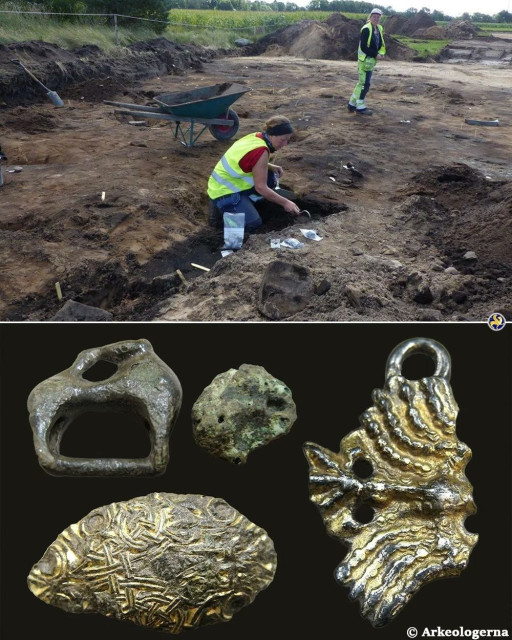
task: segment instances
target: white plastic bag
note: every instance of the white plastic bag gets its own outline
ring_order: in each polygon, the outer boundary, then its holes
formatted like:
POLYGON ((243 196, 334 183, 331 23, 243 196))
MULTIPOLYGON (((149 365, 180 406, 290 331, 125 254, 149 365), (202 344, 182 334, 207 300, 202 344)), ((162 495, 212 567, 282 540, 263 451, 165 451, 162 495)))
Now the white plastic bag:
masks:
POLYGON ((223 214, 224 228, 224 243, 223 250, 236 250, 241 248, 243 243, 245 223, 245 213, 230 213, 226 212, 223 214))
POLYGON ((281 247, 296 249, 302 248, 305 244, 293 238, 288 238, 281 242, 281 247))
POLYGON ((304 229, 300 229, 301 233, 308 239, 318 241, 322 240, 323 238, 319 236, 315 230, 304 229))

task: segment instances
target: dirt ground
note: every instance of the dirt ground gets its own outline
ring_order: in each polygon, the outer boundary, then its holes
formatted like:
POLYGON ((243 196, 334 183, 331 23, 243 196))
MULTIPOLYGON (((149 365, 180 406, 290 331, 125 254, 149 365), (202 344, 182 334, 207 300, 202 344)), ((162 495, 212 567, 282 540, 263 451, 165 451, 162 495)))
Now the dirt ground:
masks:
POLYGON ((89 62, 98 53, 84 48, 66 82, 57 81, 61 53, 53 46, 0 47, 0 145, 7 158, 0 195, 0 320, 46 321, 61 317, 63 306, 71 300, 104 310, 105 319, 171 321, 451 321, 480 321, 499 310, 512 320, 512 66, 498 59, 439 64, 390 59, 379 61, 367 102, 375 114, 365 118, 347 112, 346 103, 356 79, 356 62, 315 58, 296 51, 293 57, 277 45, 257 56, 216 57, 203 50, 154 42, 128 58, 89 62), (295 192, 299 206, 313 217, 294 220, 281 211, 265 210, 263 229, 247 238, 241 250, 222 259, 223 232, 208 227, 206 185, 209 173, 232 141, 218 141, 206 130, 191 149, 173 138, 173 123, 148 119, 145 126, 135 126, 102 100, 147 104, 159 93, 192 89, 229 81, 252 88, 233 104, 241 122, 236 138, 259 129, 266 119, 276 113, 288 116, 297 131, 291 144, 273 159, 286 170, 280 185, 295 192), (65 102, 59 109, 9 61, 14 56, 34 65, 43 58, 55 65, 55 74, 43 77, 65 102), (271 249, 271 239, 300 239, 304 247, 271 249), (306 240, 299 229, 316 229, 321 241, 306 240), (499 120, 499 126, 470 125, 465 120, 499 120), (276 298, 272 313, 268 311, 268 296, 276 298))

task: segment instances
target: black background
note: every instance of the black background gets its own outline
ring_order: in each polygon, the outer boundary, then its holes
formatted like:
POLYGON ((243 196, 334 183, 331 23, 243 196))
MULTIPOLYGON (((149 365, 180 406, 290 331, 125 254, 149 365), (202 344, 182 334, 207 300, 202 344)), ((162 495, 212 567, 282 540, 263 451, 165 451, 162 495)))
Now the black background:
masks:
MULTIPOLYGON (((230 622, 187 632, 205 640, 310 635, 316 638, 361 637, 382 640, 406 638, 408 627, 447 629, 511 629, 511 438, 512 328, 494 333, 484 324, 124 324, 14 324, 1 326, 2 422, 2 636, 5 640, 42 634, 56 640, 107 637, 131 640, 163 637, 154 631, 101 616, 70 614, 41 602, 26 588, 26 575, 59 533, 96 507, 157 491, 220 496, 269 533, 277 549, 278 567, 274 582, 230 622), (318 510, 309 500, 307 465, 301 445, 310 440, 338 452, 341 437, 359 426, 358 416, 371 405, 371 390, 383 387, 386 359, 398 342, 418 336, 439 340, 452 356, 452 388, 460 409, 456 433, 474 452, 466 473, 473 486, 478 513, 467 520, 467 528, 481 535, 466 570, 459 577, 436 581, 423 587, 389 626, 376 630, 359 614, 359 604, 349 601, 347 589, 336 584, 332 573, 344 554, 342 544, 327 535, 318 510), (45 379, 69 367, 80 351, 127 339, 148 338, 157 354, 178 375, 184 390, 183 407, 171 437, 170 461, 165 475, 157 478, 103 478, 51 477, 40 468, 34 451, 26 404, 31 389, 45 379), (190 414, 193 403, 215 375, 245 363, 260 365, 291 388, 299 417, 288 435, 249 455, 246 465, 236 466, 208 455, 193 442, 190 414)), ((106 449, 110 456, 147 454, 142 426, 115 416, 111 421, 77 419, 62 442, 71 454, 89 456, 106 449)), ((433 374, 433 363, 420 355, 406 361, 404 375, 414 378, 433 374)))

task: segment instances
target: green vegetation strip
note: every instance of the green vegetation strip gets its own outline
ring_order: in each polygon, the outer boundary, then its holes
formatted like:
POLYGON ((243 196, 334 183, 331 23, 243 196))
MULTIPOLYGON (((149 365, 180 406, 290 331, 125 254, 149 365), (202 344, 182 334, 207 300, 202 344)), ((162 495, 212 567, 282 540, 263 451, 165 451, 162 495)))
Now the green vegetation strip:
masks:
POLYGON ((395 38, 405 45, 417 51, 418 55, 421 57, 434 57, 451 41, 447 39, 437 40, 426 40, 397 35, 395 38))
MULTIPOLYGON (((115 35, 112 20, 106 17, 100 18, 82 17, 71 20, 53 16, 49 17, 38 15, 14 15, 1 13, 0 26, 0 44, 5 44, 35 40, 54 43, 61 47, 72 49, 85 44, 94 44, 104 50, 108 50, 115 46, 115 35)), ((119 44, 123 46, 154 38, 156 33, 152 29, 138 24, 129 28, 119 28, 119 44)))
MULTIPOLYGON (((231 48, 238 37, 246 37, 253 41, 275 30, 302 20, 325 20, 333 13, 326 11, 302 11, 286 12, 264 11, 230 11, 174 9, 168 13, 169 25, 161 35, 176 43, 201 45, 213 48, 231 48)), ((52 42, 66 48, 73 48, 86 44, 94 44, 107 51, 115 47, 115 36, 112 18, 87 16, 67 17, 2 13, 0 19, 0 44, 34 40, 52 42)), ((150 23, 125 24, 119 26, 119 45, 124 46, 153 38, 157 35, 150 23)), ((434 56, 447 44, 449 40, 422 40, 396 36, 400 41, 416 50, 423 57, 434 56)), ((494 31, 512 32, 512 23, 475 23, 487 32, 494 31)), ((367 15, 355 13, 342 13, 348 18, 364 20, 367 15)))
MULTIPOLYGON (((333 12, 317 11, 277 12, 271 11, 241 11, 231 12, 211 10, 200 10, 174 9, 168 13, 168 18, 172 25, 198 28, 231 29, 250 32, 260 29, 266 30, 271 29, 275 30, 293 23, 303 20, 326 20, 333 12)), ((367 16, 361 14, 347 14, 345 17, 363 19, 367 16)))

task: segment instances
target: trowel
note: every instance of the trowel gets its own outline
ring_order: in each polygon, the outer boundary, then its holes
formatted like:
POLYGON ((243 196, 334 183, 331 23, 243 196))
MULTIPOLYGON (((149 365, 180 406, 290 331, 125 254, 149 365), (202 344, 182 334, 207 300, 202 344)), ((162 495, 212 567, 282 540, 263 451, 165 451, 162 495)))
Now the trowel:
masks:
POLYGON ((274 191, 277 193, 281 196, 292 201, 297 199, 297 197, 295 193, 287 189, 280 187, 279 178, 276 172, 275 174, 274 172, 276 185, 275 184, 274 191))
POLYGON ((32 72, 27 69, 19 59, 11 59, 11 62, 18 65, 36 82, 46 91, 47 96, 56 107, 63 107, 64 103, 57 93, 51 90, 38 80, 32 72))

